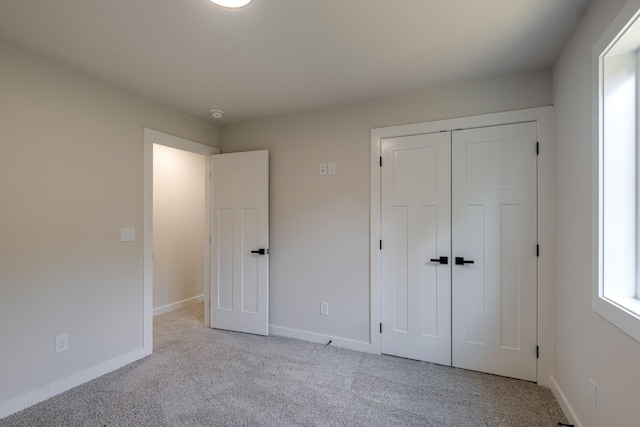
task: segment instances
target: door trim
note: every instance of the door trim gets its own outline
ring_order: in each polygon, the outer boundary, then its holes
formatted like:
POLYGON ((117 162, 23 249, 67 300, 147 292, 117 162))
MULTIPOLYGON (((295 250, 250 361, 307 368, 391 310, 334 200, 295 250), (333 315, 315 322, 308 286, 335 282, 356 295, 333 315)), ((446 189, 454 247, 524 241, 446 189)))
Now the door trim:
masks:
POLYGON ((382 317, 381 297, 382 293, 382 258, 379 244, 381 237, 381 173, 380 168, 381 140, 387 138, 439 132, 527 122, 536 122, 540 148, 537 183, 538 189, 538 242, 540 246, 540 255, 538 259, 538 302, 537 315, 538 345, 540 349, 538 364, 538 384, 549 387, 553 386, 552 379, 554 304, 553 294, 554 290, 553 184, 554 168, 553 107, 549 106, 521 110, 420 123, 371 129, 370 170, 370 311, 370 333, 371 351, 381 355, 381 335, 378 330, 382 317))
MULTIPOLYGON (((153 225, 153 144, 155 143, 199 154, 206 156, 205 169, 206 175, 210 175, 210 155, 220 153, 219 149, 144 127, 144 165, 143 180, 144 184, 143 197, 144 202, 143 215, 143 347, 145 355, 153 353, 153 260, 152 256, 153 244, 153 238, 152 233, 153 225)), ((205 250, 205 270, 204 275, 205 287, 205 325, 209 324, 209 309, 210 292, 209 279, 210 275, 209 254, 210 218, 209 205, 210 179, 205 179, 205 238, 203 242, 205 250)))

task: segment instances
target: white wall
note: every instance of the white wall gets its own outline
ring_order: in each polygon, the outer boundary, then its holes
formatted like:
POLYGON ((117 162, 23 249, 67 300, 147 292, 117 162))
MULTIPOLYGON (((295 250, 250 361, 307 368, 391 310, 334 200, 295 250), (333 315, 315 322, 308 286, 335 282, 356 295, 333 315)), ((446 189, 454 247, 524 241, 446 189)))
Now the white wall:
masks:
POLYGON ((143 235, 143 142, 145 126, 208 144, 219 145, 219 128, 215 125, 118 89, 0 42, 0 307, 0 335, 2 339, 0 365, 0 417, 9 410, 9 401, 38 389, 44 393, 59 381, 141 348, 143 344, 143 235), (69 352, 54 355, 54 336, 69 333, 69 352), (137 240, 131 243, 120 243, 121 226, 136 226, 137 240))
POLYGON ((153 153, 153 306, 156 313, 180 306, 180 302, 191 300, 204 295, 205 196, 205 156, 159 144, 154 144, 153 153))
POLYGON ((558 387, 580 423, 585 426, 640 426, 640 412, 638 404, 640 393, 640 344, 595 313, 591 306, 592 274, 591 253, 592 231, 592 159, 591 155, 592 125, 592 47, 626 2, 623 0, 594 0, 588 11, 555 66, 553 73, 554 99, 556 118, 556 263, 556 315, 554 371, 558 387), (591 407, 587 386, 589 376, 598 384, 597 410, 591 407))
POLYGON ((426 90, 357 104, 307 112, 264 120, 224 126, 222 152, 229 152, 262 149, 270 149, 271 254, 270 259, 270 324, 282 328, 287 328, 327 337, 339 337, 363 343, 369 343, 369 258, 370 130, 377 127, 436 120, 547 105, 551 105, 551 75, 541 72, 500 78, 426 90), (319 162, 336 162, 337 168, 336 176, 318 176, 319 162), (320 316, 320 301, 329 302, 329 316, 320 316))

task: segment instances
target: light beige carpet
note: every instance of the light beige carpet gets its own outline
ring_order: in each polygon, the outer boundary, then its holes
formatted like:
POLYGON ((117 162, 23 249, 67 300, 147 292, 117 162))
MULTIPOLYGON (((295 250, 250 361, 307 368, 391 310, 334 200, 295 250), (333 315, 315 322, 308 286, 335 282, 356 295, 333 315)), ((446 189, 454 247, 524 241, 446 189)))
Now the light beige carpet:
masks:
POLYGON ((208 329, 203 326, 202 303, 155 318, 155 354, 4 419, 0 421, 0 426, 155 426, 484 426, 552 427, 567 422, 550 391, 531 383, 393 357, 373 355, 281 337, 263 337, 208 329))

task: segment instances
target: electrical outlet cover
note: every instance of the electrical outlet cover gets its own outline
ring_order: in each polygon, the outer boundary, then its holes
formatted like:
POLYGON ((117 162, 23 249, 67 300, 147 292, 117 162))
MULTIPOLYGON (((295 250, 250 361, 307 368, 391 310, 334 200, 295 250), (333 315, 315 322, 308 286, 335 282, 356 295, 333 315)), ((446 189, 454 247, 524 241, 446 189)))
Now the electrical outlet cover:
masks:
POLYGON ((321 306, 320 313, 321 315, 328 316, 328 303, 326 302, 321 302, 321 306))
POLYGON ((55 352, 56 354, 67 351, 68 349, 68 334, 63 334, 55 337, 55 352))

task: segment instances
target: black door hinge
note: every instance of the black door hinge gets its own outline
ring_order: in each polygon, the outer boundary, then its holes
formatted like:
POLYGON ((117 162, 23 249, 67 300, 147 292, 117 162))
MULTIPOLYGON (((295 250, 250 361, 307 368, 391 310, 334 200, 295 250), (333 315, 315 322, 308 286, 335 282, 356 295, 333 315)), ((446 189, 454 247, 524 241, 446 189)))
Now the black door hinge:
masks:
POLYGON ((536 346, 536 359, 539 359, 539 346, 536 346))
POLYGON ((379 324, 379 330, 381 334, 382 332, 382 323, 379 324))
POLYGON ((382 156, 380 156, 380 160, 379 161, 380 167, 382 167, 382 156))
POLYGON ((538 243, 536 246, 536 256, 539 257, 540 255, 540 246, 538 243))
POLYGON ((379 249, 382 250, 382 240, 380 240, 379 245, 379 249))
POLYGON ((540 151, 540 145, 538 141, 536 144, 536 154, 539 155, 540 151))

